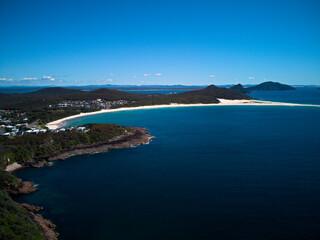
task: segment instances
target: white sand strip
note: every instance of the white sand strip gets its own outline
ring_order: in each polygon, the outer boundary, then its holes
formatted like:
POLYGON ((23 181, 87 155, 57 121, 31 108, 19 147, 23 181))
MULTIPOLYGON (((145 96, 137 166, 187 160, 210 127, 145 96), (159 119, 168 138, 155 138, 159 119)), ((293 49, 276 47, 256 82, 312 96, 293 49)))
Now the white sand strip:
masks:
POLYGON ((166 108, 187 107, 213 106, 233 106, 246 105, 251 106, 249 105, 256 106, 291 106, 314 107, 320 107, 320 105, 304 104, 287 103, 277 102, 264 101, 252 100, 236 100, 218 99, 221 103, 205 104, 200 103, 196 104, 177 104, 173 103, 169 105, 153 105, 149 106, 131 107, 126 107, 115 109, 107 109, 99 111, 87 113, 82 113, 64 118, 51 122, 46 125, 49 129, 56 129, 63 125, 63 122, 76 118, 83 117, 91 115, 106 113, 124 111, 138 110, 147 109, 166 108))
POLYGON ((14 171, 23 167, 23 166, 15 162, 11 164, 7 166, 6 165, 5 171, 10 172, 14 171))

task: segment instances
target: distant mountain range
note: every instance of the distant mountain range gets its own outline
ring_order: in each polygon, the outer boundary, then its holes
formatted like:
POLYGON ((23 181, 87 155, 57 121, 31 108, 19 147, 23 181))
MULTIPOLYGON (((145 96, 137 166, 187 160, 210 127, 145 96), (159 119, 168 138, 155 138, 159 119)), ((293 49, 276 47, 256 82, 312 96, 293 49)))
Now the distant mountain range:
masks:
POLYGON ((212 85, 205 88, 174 94, 152 94, 132 93, 106 88, 101 88, 90 91, 84 91, 77 89, 57 87, 43 88, 35 91, 24 93, 0 93, 1 102, 0 103, 0 108, 7 108, 28 110, 33 109, 42 109, 52 104, 56 104, 64 100, 93 100, 101 98, 109 101, 126 100, 135 106, 160 104, 181 103, 219 103, 218 98, 229 99, 251 99, 251 96, 244 95, 253 91, 263 90, 265 91, 276 90, 295 90, 291 86, 275 82, 265 82, 255 86, 245 88, 240 84, 227 88, 219 87, 212 85))
MULTIPOLYGON (((188 91, 199 90, 204 88, 207 86, 200 86, 192 85, 194 86, 176 85, 117 85, 113 85, 110 84, 106 85, 99 85, 77 86, 68 86, 62 87, 68 89, 73 89, 87 91, 91 91, 96 90, 101 88, 105 88, 114 90, 127 91, 188 91)), ((275 82, 265 82, 258 85, 248 85, 250 84, 243 85, 239 84, 235 85, 224 85, 218 86, 229 88, 234 91, 245 94, 250 93, 250 91, 263 90, 263 91, 278 90, 294 90, 294 88, 288 85, 283 84, 275 82)), ((37 90, 48 88, 55 88, 50 86, 2 86, 0 89, 0 93, 20 93, 33 92, 37 90)), ((315 85, 294 85, 297 87, 320 87, 315 85)))

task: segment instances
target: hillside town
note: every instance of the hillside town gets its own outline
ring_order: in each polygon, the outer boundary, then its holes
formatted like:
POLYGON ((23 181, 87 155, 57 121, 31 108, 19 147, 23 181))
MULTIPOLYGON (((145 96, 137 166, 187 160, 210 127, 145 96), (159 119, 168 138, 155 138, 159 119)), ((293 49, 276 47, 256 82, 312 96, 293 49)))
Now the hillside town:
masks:
POLYGON ((33 123, 29 123, 29 121, 27 117, 25 112, 20 112, 16 110, 4 110, 0 109, 0 136, 6 136, 4 137, 15 136, 20 136, 30 134, 42 134, 48 132, 82 131, 85 132, 89 130, 85 127, 81 127, 73 128, 75 127, 64 128, 60 128, 52 130, 53 129, 46 129, 39 126, 33 123))
MULTIPOLYGON (((82 127, 74 128, 61 128, 53 130, 47 129, 44 127, 38 125, 37 122, 30 122, 26 112, 23 112, 18 110, 0 109, 0 136, 7 136, 5 137, 14 136, 20 136, 28 134, 40 134, 48 132, 76 131, 86 131, 86 129, 82 127)), ((120 100, 112 101, 108 101, 104 99, 97 99, 95 100, 65 100, 57 104, 52 104, 47 107, 50 109, 63 109, 74 108, 95 110, 102 109, 109 109, 125 105, 135 101, 120 100)))
MULTIPOLYGON (((108 100, 102 99, 98 99, 94 100, 65 100, 61 102, 56 105, 49 105, 49 108, 66 108, 70 107, 75 108, 97 109, 108 109, 124 105, 128 104, 129 102, 126 100, 106 101, 108 100)), ((135 101, 131 101, 131 103, 133 102, 135 101)))

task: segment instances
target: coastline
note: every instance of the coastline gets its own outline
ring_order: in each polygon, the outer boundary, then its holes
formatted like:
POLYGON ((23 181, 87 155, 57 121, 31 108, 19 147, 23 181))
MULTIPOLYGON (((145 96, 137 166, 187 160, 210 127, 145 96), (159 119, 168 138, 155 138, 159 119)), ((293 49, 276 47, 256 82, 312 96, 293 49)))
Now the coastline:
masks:
POLYGON ((28 162, 25 166, 30 167, 40 168, 44 166, 50 166, 50 162, 55 161, 64 160, 70 157, 75 155, 90 154, 105 152, 111 149, 115 149, 132 148, 141 145, 147 144, 152 141, 153 136, 150 135, 148 131, 144 128, 135 127, 131 127, 135 132, 125 135, 118 136, 108 142, 103 142, 97 143, 90 145, 85 145, 74 147, 69 149, 61 150, 45 158, 39 159, 34 159, 34 161, 28 162))
POLYGON ((152 141, 153 136, 150 135, 148 131, 144 128, 134 127, 130 127, 134 132, 125 135, 121 135, 116 137, 112 139, 107 142, 101 142, 89 145, 83 145, 77 146, 67 149, 61 150, 43 158, 37 158, 31 159, 23 164, 20 164, 15 162, 11 164, 6 166, 5 171, 11 173, 17 170, 25 167, 29 167, 40 168, 44 166, 50 166, 50 162, 55 161, 63 160, 70 157, 74 155, 90 154, 104 152, 110 149, 131 148, 141 145, 147 144, 152 141))
MULTIPOLYGON (((51 166, 50 162, 53 161, 63 160, 72 156, 77 155, 97 153, 108 151, 110 149, 132 148, 143 144, 147 144, 152 141, 153 138, 145 128, 131 127, 133 131, 126 134, 117 136, 108 141, 89 145, 81 145, 69 149, 61 150, 44 158, 38 159, 33 159, 23 164, 14 163, 9 165, 4 170, 10 174, 21 168, 30 167, 40 168, 44 166, 51 166)), ((15 203, 25 210, 30 219, 39 226, 39 228, 44 235, 45 239, 50 240, 58 240, 59 233, 55 231, 56 225, 49 220, 44 218, 38 211, 44 208, 23 203, 15 203)), ((17 187, 6 189, 6 192, 12 196, 17 196, 31 193, 37 190, 37 185, 31 182, 19 179, 19 183, 17 187)))
POLYGON ((98 111, 86 113, 82 113, 53 121, 46 124, 46 127, 53 130, 58 128, 62 126, 64 122, 73 119, 86 116, 107 113, 125 111, 139 110, 150 109, 167 108, 186 107, 192 107, 215 106, 290 106, 313 107, 320 107, 320 105, 306 104, 291 103, 277 102, 266 101, 254 100, 236 100, 218 99, 221 103, 215 103, 205 104, 201 103, 193 104, 178 104, 174 103, 162 105, 138 106, 140 107, 125 107, 114 109, 106 109, 98 111))

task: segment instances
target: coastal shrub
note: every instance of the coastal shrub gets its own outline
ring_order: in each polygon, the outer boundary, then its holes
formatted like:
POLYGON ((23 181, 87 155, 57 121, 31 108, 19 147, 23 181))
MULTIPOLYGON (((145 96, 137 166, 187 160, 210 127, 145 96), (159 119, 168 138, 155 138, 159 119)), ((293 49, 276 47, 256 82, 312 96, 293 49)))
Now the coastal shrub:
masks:
POLYGON ((0 165, 3 169, 5 166, 14 162, 23 163, 35 158, 37 159, 41 158, 45 158, 56 152, 78 146, 106 142, 117 136, 126 134, 128 132, 132 131, 131 128, 120 126, 113 124, 86 124, 85 127, 90 131, 80 132, 74 130, 66 132, 50 133, 38 134, 34 135, 32 134, 14 137, 10 138, 6 137, 0 137, 0 165))
POLYGON ((0 190, 0 239, 7 240, 21 239, 32 240, 40 240, 44 239, 43 233, 42 233, 37 225, 31 220, 26 211, 13 201, 5 191, 0 190))
POLYGON ((3 189, 13 188, 17 187, 20 182, 20 180, 18 178, 11 174, 2 170, 0 170, 0 189, 5 190, 3 189))

